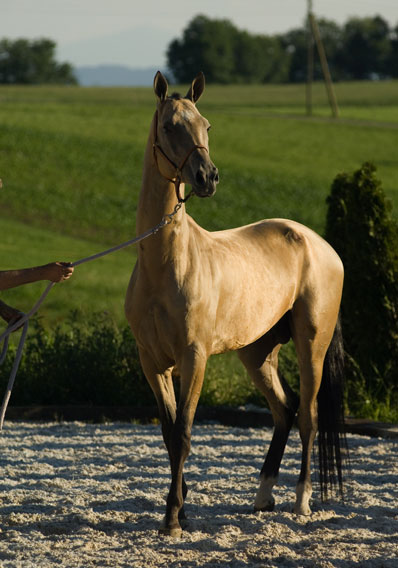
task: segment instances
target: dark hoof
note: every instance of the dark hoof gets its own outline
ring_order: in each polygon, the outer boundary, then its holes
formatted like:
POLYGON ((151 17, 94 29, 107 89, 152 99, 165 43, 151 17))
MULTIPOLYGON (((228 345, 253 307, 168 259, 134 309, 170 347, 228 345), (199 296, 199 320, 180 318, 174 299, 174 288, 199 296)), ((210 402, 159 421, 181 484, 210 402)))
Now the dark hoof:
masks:
POLYGON ((271 502, 265 505, 260 508, 259 508, 255 506, 254 508, 254 512, 271 512, 274 510, 275 506, 275 502, 271 502))
POLYGON ((168 536, 174 538, 181 538, 182 534, 183 531, 181 527, 168 528, 164 527, 160 527, 158 531, 158 534, 164 536, 168 536))
POLYGON ((188 528, 189 524, 189 520, 185 517, 183 518, 179 518, 179 523, 183 530, 186 530, 188 528))

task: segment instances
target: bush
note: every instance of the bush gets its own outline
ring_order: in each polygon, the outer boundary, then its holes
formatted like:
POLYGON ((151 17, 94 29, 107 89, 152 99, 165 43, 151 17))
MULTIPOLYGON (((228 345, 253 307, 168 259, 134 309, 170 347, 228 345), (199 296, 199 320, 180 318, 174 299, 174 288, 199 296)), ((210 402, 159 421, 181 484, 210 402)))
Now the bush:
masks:
POLYGON ((325 236, 340 256, 345 266, 345 280, 342 303, 342 322, 347 355, 347 368, 348 406, 351 411, 380 418, 380 413, 386 414, 398 400, 397 378, 398 374, 398 226, 391 216, 391 205, 386 199, 379 180, 375 176, 376 167, 366 162, 359 170, 352 174, 340 174, 334 180, 328 200, 328 210, 325 236), (374 411, 368 407, 374 404, 374 411))
MULTIPOLYGON (((64 328, 58 327, 51 333, 46 330, 39 320, 34 320, 27 339, 12 395, 11 405, 59 405, 66 404, 99 405, 127 405, 142 406, 154 404, 154 398, 141 369, 137 348, 130 330, 127 326, 120 331, 106 314, 96 314, 85 321, 81 314, 73 312, 64 328)), ((15 348, 10 348, 1 375, 1 388, 4 392, 15 354, 15 348)))

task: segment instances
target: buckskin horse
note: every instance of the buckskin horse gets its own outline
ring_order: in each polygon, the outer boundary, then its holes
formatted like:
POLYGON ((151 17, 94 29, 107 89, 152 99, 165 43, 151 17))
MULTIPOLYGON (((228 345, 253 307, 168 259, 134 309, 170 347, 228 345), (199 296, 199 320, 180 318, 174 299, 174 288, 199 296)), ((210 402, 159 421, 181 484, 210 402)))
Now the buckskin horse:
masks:
POLYGON ((289 433, 298 411, 298 424, 302 445, 301 469, 296 489, 295 514, 310 515, 309 501, 312 493, 310 473, 311 454, 317 429, 319 433, 320 480, 323 498, 328 492, 327 488, 338 483, 339 492, 343 489, 341 428, 342 420, 342 351, 339 315, 343 281, 343 266, 335 251, 317 234, 305 226, 291 220, 271 219, 228 230, 209 232, 198 225, 186 212, 184 193, 186 183, 191 185, 192 193, 202 198, 214 195, 218 181, 218 170, 210 159, 208 134, 210 124, 195 107, 205 87, 203 73, 195 78, 185 97, 175 94, 168 96, 168 83, 159 71, 154 80, 157 108, 152 122, 144 160, 143 178, 137 212, 137 234, 143 233, 173 211, 167 226, 138 246, 138 258, 127 290, 125 312, 137 343, 142 368, 157 400, 163 436, 171 465, 171 483, 167 499, 166 514, 158 532, 173 536, 181 536, 187 487, 182 469, 190 450, 191 430, 204 378, 206 363, 210 355, 235 350, 255 384, 266 397, 274 419, 273 437, 260 475, 260 484, 254 503, 254 510, 273 510, 274 504, 272 493, 289 433), (300 392, 298 397, 278 372, 278 351, 291 337, 295 345, 300 375, 300 392), (179 376, 179 396, 176 402, 173 379, 179 376))

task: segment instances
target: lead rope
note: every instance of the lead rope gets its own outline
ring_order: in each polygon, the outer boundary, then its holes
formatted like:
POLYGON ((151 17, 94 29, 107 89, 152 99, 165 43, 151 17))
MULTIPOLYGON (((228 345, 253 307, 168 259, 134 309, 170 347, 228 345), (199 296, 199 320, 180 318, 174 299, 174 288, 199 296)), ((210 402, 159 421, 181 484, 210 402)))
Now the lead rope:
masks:
MULTIPOLYGON (((30 319, 38 310, 55 283, 50 282, 32 309, 16 321, 10 323, 6 330, 0 336, 0 343, 4 341, 2 351, 0 357, 0 365, 4 362, 7 352, 10 334, 23 326, 21 337, 18 346, 17 351, 0 411, 0 431, 3 427, 4 419, 10 397, 21 358, 30 319)), ((70 266, 74 267, 97 259, 137 243, 155 234, 161 229, 172 222, 173 218, 182 207, 183 202, 178 202, 171 213, 164 215, 159 223, 154 227, 148 230, 137 237, 101 252, 94 254, 71 263, 70 266)), ((192 194, 192 193, 187 196, 186 201, 192 194)))

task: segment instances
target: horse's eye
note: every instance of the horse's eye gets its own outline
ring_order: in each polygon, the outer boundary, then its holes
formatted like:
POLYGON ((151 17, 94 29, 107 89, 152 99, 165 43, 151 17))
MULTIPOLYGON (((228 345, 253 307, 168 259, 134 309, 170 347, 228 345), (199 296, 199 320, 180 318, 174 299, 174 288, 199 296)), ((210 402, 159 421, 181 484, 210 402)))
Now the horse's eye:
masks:
POLYGON ((170 124, 168 123, 167 123, 163 125, 163 131, 167 134, 168 134, 172 132, 172 128, 170 124))
POLYGON ((209 125, 207 129, 207 132, 209 132, 211 128, 211 125, 209 125))

